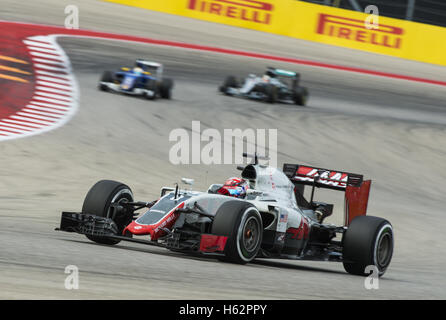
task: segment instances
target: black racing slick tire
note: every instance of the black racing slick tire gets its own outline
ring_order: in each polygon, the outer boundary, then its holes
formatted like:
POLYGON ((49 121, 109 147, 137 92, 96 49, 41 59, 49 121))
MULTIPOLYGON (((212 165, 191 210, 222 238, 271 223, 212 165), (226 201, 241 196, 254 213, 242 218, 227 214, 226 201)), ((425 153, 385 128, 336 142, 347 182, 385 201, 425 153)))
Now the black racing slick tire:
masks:
POLYGON ((264 89, 265 89, 265 93, 266 97, 265 101, 273 104, 277 101, 277 87, 271 84, 267 84, 264 89))
POLYGON ((146 89, 151 91, 155 93, 152 95, 146 94, 145 97, 146 98, 149 100, 155 100, 157 97, 159 93, 159 89, 156 80, 151 79, 147 81, 147 82, 145 85, 145 89, 146 89))
MULTIPOLYGON (((114 77, 112 72, 108 71, 105 71, 102 75, 100 81, 101 82, 108 82, 110 83, 114 81, 114 77)), ((99 86, 98 86, 101 91, 108 91, 108 87, 106 85, 99 83, 99 86)))
POLYGON ((343 264, 346 271, 351 274, 364 276, 368 276, 371 272, 366 272, 366 267, 371 265, 376 267, 379 276, 383 275, 387 269, 391 261, 394 245, 394 239, 392 225, 386 220, 382 218, 370 216, 360 216, 353 219, 346 232, 343 237, 343 264))
POLYGON ((294 101, 296 105, 302 106, 306 106, 308 100, 309 94, 309 92, 307 88, 305 87, 297 87, 294 92, 294 101))
POLYGON ((161 98, 166 99, 171 99, 172 93, 173 84, 173 80, 169 78, 163 78, 159 86, 159 91, 161 98))
POLYGON ((224 203, 217 211, 212 224, 212 234, 226 236, 228 237, 224 251, 224 256, 219 260, 240 264, 245 264, 252 261, 257 255, 261 247, 263 232, 263 226, 260 214, 255 206, 249 203, 242 201, 233 200, 224 203))
MULTIPOLYGON (((111 203, 115 203, 125 199, 129 201, 133 201, 133 194, 131 189, 126 185, 117 181, 107 180, 101 180, 94 185, 89 191, 85 197, 82 209, 82 214, 87 214, 110 218, 113 216, 112 212, 111 203)), ((98 243, 113 245, 119 243, 120 240, 106 238, 87 235, 86 236, 91 240, 98 243)), ((131 222, 131 217, 115 217, 114 221, 118 228, 118 234, 120 234, 127 224, 131 222)))
POLYGON ((239 88, 239 84, 235 76, 227 76, 222 86, 219 87, 220 92, 221 92, 224 94, 228 94, 228 88, 239 88))

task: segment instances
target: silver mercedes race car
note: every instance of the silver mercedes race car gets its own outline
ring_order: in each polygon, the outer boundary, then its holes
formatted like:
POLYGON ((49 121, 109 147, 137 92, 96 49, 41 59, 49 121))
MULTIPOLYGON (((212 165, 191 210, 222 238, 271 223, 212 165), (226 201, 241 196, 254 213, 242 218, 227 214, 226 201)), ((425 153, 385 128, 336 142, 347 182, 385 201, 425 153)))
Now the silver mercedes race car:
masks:
MULTIPOLYGON (((392 225, 385 219, 366 215, 371 180, 364 181, 362 175, 295 164, 284 164, 283 170, 259 164, 258 157, 254 155, 254 161, 241 169, 241 178, 237 179, 247 184, 242 193, 233 193, 235 185, 212 184, 207 191, 200 191, 166 187, 162 188, 160 198, 149 202, 135 201, 132 189, 123 183, 107 180, 98 181, 86 195, 81 212, 62 212, 59 230, 84 234, 89 239, 98 243, 113 245, 123 240, 161 247, 176 251, 213 256, 221 260, 242 264, 248 263, 257 258, 276 258, 302 260, 335 261, 342 262, 346 272, 357 275, 367 275, 370 267, 375 268, 376 274, 383 275, 391 262, 394 240, 392 225), (345 192, 345 220, 343 225, 334 225, 323 221, 333 213, 333 204, 314 201, 315 188, 326 188, 345 192), (306 187, 311 187, 311 197, 306 199, 303 192, 306 187)), ((193 180, 183 179, 185 183, 191 184, 193 180)))
POLYGON ((259 100, 271 103, 279 102, 286 103, 293 103, 297 105, 304 106, 306 105, 309 97, 309 93, 307 88, 299 85, 300 79, 300 74, 290 71, 268 67, 264 75, 260 77, 254 74, 250 74, 244 81, 240 82, 233 76, 228 76, 219 88, 221 93, 231 96, 239 96, 251 99, 259 100))

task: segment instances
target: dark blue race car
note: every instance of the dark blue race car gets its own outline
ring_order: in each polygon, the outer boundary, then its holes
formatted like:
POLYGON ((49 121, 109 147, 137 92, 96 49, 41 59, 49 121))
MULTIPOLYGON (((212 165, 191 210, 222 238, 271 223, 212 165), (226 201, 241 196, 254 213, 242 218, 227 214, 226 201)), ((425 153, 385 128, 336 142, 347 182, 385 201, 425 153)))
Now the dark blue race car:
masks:
POLYGON ((155 99, 159 97, 166 99, 170 99, 172 94, 173 80, 168 78, 163 78, 163 64, 137 59, 133 68, 123 67, 118 72, 105 71, 103 74, 99 83, 99 89, 103 91, 112 91, 132 95, 139 95, 151 100, 155 99))

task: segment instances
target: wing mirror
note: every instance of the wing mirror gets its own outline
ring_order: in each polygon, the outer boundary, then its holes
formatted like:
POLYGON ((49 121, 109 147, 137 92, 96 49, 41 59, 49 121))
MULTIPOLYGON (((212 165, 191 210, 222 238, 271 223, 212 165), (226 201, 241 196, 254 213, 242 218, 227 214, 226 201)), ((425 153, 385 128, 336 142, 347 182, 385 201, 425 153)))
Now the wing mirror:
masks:
POLYGON ((182 178, 181 181, 185 184, 192 186, 194 183, 194 179, 184 178, 182 178))

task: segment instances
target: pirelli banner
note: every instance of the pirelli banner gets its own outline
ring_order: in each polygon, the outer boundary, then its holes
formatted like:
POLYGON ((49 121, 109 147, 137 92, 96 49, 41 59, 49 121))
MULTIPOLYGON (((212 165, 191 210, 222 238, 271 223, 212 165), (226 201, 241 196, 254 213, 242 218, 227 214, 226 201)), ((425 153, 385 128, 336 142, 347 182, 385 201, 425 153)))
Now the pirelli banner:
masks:
POLYGON ((378 24, 370 26, 368 14, 308 3, 295 0, 104 0, 107 1, 208 21, 273 33, 301 39, 372 52, 441 65, 446 65, 446 28, 384 17, 379 17, 378 24))

